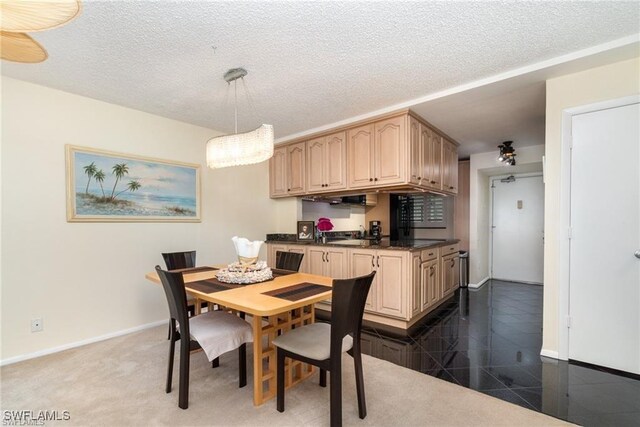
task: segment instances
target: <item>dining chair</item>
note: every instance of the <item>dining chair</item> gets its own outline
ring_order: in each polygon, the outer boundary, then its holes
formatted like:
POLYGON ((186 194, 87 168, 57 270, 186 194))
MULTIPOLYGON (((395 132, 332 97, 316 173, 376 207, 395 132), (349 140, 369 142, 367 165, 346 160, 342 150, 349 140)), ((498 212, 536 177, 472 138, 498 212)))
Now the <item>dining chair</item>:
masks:
POLYGON ((286 357, 311 364, 320 368, 320 387, 326 387, 326 371, 330 371, 330 423, 332 427, 342 425, 342 353, 346 352, 354 358, 356 386, 359 414, 360 419, 366 418, 366 407, 362 365, 360 335, 363 315, 366 299, 375 275, 375 271, 368 275, 349 279, 333 279, 332 290, 331 323, 314 323, 294 329, 276 338, 272 343, 276 346, 277 368, 277 410, 283 413, 285 393, 284 374, 285 361, 286 357))
POLYGON ((196 251, 187 251, 183 252, 162 253, 162 256, 165 262, 167 269, 170 270, 182 269, 195 267, 196 257, 196 251))
POLYGON ((294 271, 298 272, 304 255, 305 254, 293 252, 276 251, 276 268, 279 269, 294 271))
POLYGON ((253 341, 252 328, 246 321, 235 315, 224 311, 210 311, 190 318, 187 313, 186 294, 182 273, 161 270, 160 266, 156 266, 156 271, 160 279, 169 305, 171 332, 166 388, 167 393, 171 393, 174 356, 175 352, 175 343, 180 340, 179 408, 188 409, 189 376, 190 366, 190 352, 197 349, 202 348, 213 367, 216 360, 222 354, 237 348, 239 357, 239 387, 243 388, 247 384, 246 371, 246 343, 253 341))
MULTIPOLYGON (((182 252, 161 253, 166 265, 167 270, 175 270, 195 267, 196 257, 196 251, 186 251, 182 252)), ((187 310, 190 317, 196 314, 196 308, 195 310, 197 299, 188 297, 187 302, 187 310)), ((203 302, 200 308, 204 308, 208 306, 208 304, 203 302)), ((168 339, 170 339, 171 325, 169 325, 168 339)))

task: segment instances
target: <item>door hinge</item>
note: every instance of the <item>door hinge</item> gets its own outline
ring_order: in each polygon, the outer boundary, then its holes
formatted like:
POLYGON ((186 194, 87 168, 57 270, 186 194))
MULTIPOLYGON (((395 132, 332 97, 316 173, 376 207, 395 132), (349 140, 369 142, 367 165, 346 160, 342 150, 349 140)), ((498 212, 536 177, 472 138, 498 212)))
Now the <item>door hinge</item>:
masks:
POLYGON ((568 239, 572 239, 572 227, 568 227, 567 232, 567 237, 568 239))
POLYGON ((566 316, 566 320, 567 328, 571 328, 572 324, 571 320, 572 320, 571 316, 566 316))

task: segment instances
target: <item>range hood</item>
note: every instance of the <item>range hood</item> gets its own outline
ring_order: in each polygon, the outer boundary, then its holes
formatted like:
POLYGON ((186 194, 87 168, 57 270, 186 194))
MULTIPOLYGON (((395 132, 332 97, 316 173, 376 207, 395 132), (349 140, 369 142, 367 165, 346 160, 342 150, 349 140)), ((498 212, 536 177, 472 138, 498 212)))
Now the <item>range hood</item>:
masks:
POLYGON ((328 203, 332 205, 348 205, 371 206, 375 206, 377 203, 377 194, 364 194, 362 195, 340 196, 326 196, 322 195, 314 196, 306 196, 302 197, 303 201, 313 202, 328 203))

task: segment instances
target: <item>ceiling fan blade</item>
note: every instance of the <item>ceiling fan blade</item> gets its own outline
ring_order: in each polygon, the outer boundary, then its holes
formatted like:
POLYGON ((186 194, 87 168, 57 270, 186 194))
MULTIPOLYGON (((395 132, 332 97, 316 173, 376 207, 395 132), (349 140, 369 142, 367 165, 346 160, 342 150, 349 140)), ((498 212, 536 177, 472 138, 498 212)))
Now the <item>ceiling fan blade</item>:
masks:
POLYGON ((8 32, 0 31, 1 55, 1 59, 15 62, 28 63, 37 63, 42 62, 47 59, 48 55, 45 49, 37 42, 28 35, 23 33, 8 32))
POLYGON ((0 30, 11 32, 35 32, 54 28, 65 24, 77 16, 81 9, 80 0, 45 0, 35 1, 13 0, 0 0, 0 30))

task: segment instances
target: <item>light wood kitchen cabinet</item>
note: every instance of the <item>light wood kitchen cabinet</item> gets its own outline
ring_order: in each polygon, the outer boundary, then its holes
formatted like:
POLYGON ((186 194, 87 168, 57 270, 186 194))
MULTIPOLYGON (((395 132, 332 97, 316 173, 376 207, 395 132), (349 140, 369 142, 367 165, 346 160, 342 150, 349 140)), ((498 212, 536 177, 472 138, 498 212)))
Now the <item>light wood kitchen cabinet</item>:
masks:
POLYGON ((427 152, 425 160, 426 170, 426 178, 424 182, 425 187, 436 190, 442 190, 442 165, 443 161, 442 152, 442 137, 434 131, 423 125, 421 134, 426 146, 426 152, 427 152))
POLYGON ((420 185, 425 174, 426 164, 428 158, 424 155, 427 150, 426 144, 424 142, 421 132, 423 127, 417 119, 412 116, 409 116, 409 128, 410 152, 409 156, 410 160, 410 172, 409 181, 414 184, 420 185))
POLYGON ((441 281, 442 296, 443 298, 448 296, 457 289, 459 282, 459 257, 458 253, 454 253, 442 256, 441 261, 442 280, 441 281))
POLYGON ((326 276, 336 279, 343 279, 348 277, 348 262, 347 249, 342 248, 315 246, 306 247, 308 260, 308 272, 311 274, 326 276))
POLYGON ((411 317, 412 317, 418 314, 422 311, 422 299, 421 295, 422 289, 422 271, 421 269, 422 259, 419 252, 415 252, 417 253, 412 253, 411 261, 412 265, 411 272, 412 272, 411 293, 411 317))
POLYGON ((347 167, 346 160, 347 156, 346 149, 346 132, 339 132, 334 134, 318 138, 308 141, 306 146, 307 158, 306 162, 307 180, 307 193, 315 193, 343 189, 347 188, 347 182, 346 173, 347 167))
POLYGON ((287 146, 287 180, 288 184, 287 191, 287 195, 294 195, 303 194, 305 191, 305 169, 306 167, 305 142, 287 146))
POLYGON ((408 278, 407 252, 397 251, 389 251, 381 250, 377 251, 376 267, 378 279, 378 299, 376 308, 378 313, 404 318, 408 318, 407 314, 408 296, 407 292, 408 278))
POLYGON ((378 185, 399 184, 405 180, 406 166, 406 143, 407 139, 406 132, 406 116, 401 116, 379 121, 375 123, 375 136, 374 140, 375 144, 374 157, 374 183, 378 185))
POLYGON ((365 188, 373 185, 374 171, 374 128, 373 124, 369 124, 351 129, 347 132, 348 142, 348 151, 349 165, 348 169, 349 183, 349 188, 365 188))
POLYGON ((394 189, 403 192, 429 190, 440 193, 457 194, 457 144, 411 111, 407 110, 369 120, 356 126, 337 128, 305 141, 296 140, 274 149, 274 156, 270 162, 270 185, 271 197, 298 196, 308 194, 345 194, 346 190, 363 190, 394 189))
MULTIPOLYGON (((375 259, 376 255, 375 251, 369 250, 364 250, 352 249, 350 252, 350 277, 357 277, 367 275, 375 270, 375 259)), ((365 311, 374 312, 376 311, 377 301, 378 275, 376 274, 372 283, 365 305, 365 311)))
POLYGON ((372 270, 377 272, 372 284, 365 307, 366 311, 407 319, 407 308, 408 304, 407 283, 409 275, 407 262, 408 252, 388 250, 366 250, 352 249, 350 257, 351 265, 351 276, 355 277, 369 274, 372 270))
POLYGON ((392 184, 402 184, 406 178, 406 139, 407 116, 398 116, 349 130, 348 134, 349 166, 349 188, 366 188, 392 184))
POLYGON ((425 125, 410 115, 409 127, 410 149, 410 165, 411 171, 409 179, 411 183, 416 184, 423 188, 437 190, 442 190, 442 137, 425 125))
POLYGON ((439 269, 439 260, 437 258, 422 262, 420 267, 421 277, 421 310, 425 310, 438 303, 441 297, 441 287, 439 269))
POLYGON ((306 191, 305 184, 305 169, 306 165, 305 150, 305 143, 298 143, 282 147, 274 148, 274 154, 270 161, 270 195, 272 198, 293 196, 302 194, 306 191))
POLYGON ((443 139, 442 146, 442 154, 443 158, 442 160, 443 170, 442 177, 443 183, 442 190, 455 194, 457 194, 458 188, 458 158, 456 145, 449 140, 443 139))
POLYGON ((287 197, 287 174, 286 172, 287 168, 286 163, 287 151, 287 147, 274 148, 274 154, 270 161, 270 195, 272 198, 277 197, 287 197))

